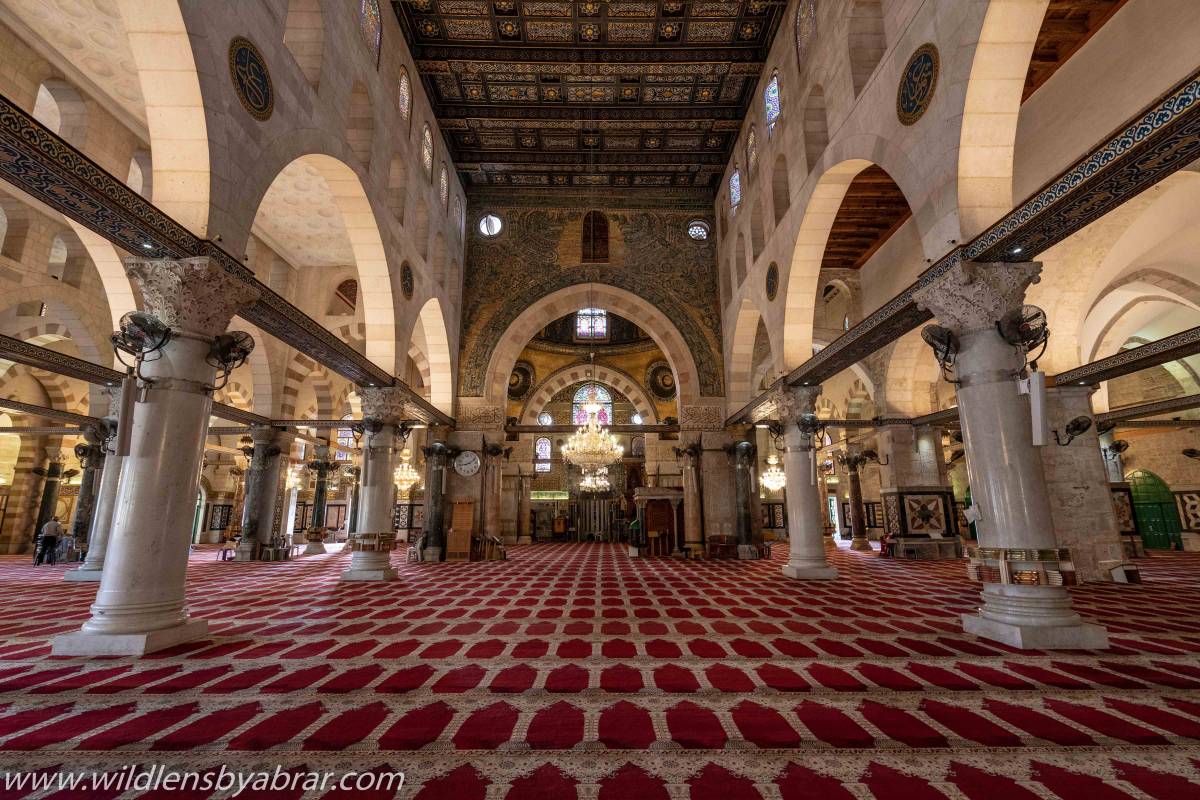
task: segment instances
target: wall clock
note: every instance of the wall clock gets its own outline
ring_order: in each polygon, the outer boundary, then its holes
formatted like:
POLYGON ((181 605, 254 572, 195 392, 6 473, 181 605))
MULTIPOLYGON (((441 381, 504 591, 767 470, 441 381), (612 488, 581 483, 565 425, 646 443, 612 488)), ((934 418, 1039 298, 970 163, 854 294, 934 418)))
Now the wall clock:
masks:
POLYGON ((470 477, 474 475, 479 471, 480 465, 480 458, 478 454, 472 451, 463 451, 456 456, 453 463, 456 472, 461 476, 466 477, 470 477))

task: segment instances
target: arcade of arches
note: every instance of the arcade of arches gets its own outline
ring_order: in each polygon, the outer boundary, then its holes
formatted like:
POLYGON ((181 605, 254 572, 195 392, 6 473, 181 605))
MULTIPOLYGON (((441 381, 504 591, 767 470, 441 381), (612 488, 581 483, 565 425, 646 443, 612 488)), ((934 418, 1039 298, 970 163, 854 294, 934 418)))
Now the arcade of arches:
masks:
POLYGON ((403 796, 425 798, 1200 797, 1200 70, 1200 6, 1193 0, 818 0, 706 2, 450 2, 446 0, 0 0, 0 586, 0 773, 116 772, 129 762, 195 772, 281 768, 294 779, 288 797, 342 796, 300 783, 318 772, 405 773, 403 796))

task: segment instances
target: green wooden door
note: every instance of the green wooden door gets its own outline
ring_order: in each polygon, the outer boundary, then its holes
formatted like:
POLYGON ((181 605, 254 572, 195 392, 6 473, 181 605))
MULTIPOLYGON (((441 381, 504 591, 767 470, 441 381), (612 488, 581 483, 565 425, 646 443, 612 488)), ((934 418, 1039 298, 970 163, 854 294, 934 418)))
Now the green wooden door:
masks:
POLYGON ((1125 476, 1131 486, 1134 514, 1146 549, 1182 549, 1181 528, 1173 495, 1165 483, 1153 472, 1138 469, 1125 476))

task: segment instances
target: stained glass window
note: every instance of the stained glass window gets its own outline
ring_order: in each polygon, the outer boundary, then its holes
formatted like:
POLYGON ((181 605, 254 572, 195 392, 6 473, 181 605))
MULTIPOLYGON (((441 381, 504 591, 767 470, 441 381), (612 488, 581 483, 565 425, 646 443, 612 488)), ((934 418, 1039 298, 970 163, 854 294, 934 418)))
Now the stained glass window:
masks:
POLYGON ((702 220, 693 220, 688 223, 687 232, 690 238, 697 241, 703 241, 708 238, 710 231, 708 224, 702 220))
POLYGON ((741 186, 740 171, 735 168, 729 179, 729 201, 731 208, 735 209, 739 206, 741 199, 741 186))
POLYGON ((588 414, 584 407, 591 402, 597 403, 600 407, 597 417, 600 425, 610 425, 612 420, 612 397, 610 392, 604 387, 598 384, 590 383, 582 386, 576 392, 573 398, 572 417, 575 424, 580 425, 586 424, 588 420, 588 414))
POLYGON ((757 164, 757 151, 756 128, 751 126, 747 135, 746 148, 746 154, 749 174, 753 175, 755 169, 757 164))
POLYGON ((428 179, 432 180, 432 172, 434 152, 433 134, 430 126, 426 123, 423 129, 421 147, 421 155, 422 163, 428 179))
POLYGON ((448 171, 445 165, 443 164, 440 171, 439 180, 439 195, 444 211, 448 206, 449 192, 448 171))
POLYGON ((764 92, 764 103, 768 133, 772 132, 775 124, 781 113, 781 103, 779 81, 778 74, 773 75, 764 92))
POLYGON ((603 309, 586 308, 576 312, 576 337, 582 339, 602 339, 607 338, 607 314, 603 309))
POLYGON ((412 88, 410 79, 406 70, 402 68, 399 84, 399 95, 398 104, 402 120, 406 122, 410 121, 412 106, 412 88))
POLYGON ((382 18, 378 0, 360 0, 360 30, 375 59, 377 65, 380 55, 382 27, 382 18))
POLYGON ((542 437, 535 441, 535 472, 551 472, 551 463, 552 445, 549 438, 542 437))
POLYGON ((543 411, 538 415, 537 420, 540 425, 545 426, 553 425, 553 416, 548 412, 543 411))
MULTIPOLYGON (((356 445, 353 434, 352 428, 339 428, 337 431, 337 441, 338 449, 335 456, 335 460, 340 461, 349 461, 352 457, 349 451, 354 449, 356 445)), ((353 419, 352 415, 347 414, 341 419, 345 420, 349 420, 353 419)))

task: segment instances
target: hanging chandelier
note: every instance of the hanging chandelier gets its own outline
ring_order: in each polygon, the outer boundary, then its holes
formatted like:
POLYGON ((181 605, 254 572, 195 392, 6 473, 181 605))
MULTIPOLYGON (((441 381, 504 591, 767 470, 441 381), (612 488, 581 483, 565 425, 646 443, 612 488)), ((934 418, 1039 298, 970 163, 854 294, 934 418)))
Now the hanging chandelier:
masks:
POLYGON ((410 491, 420 480, 420 476, 411 463, 412 451, 406 447, 401 453, 401 462, 394 471, 394 484, 401 495, 408 496, 410 491))
POLYGON ((582 491, 593 492, 601 492, 608 491, 611 487, 608 476, 607 467, 602 467, 594 471, 585 472, 580 482, 579 487, 582 491))
POLYGON ((569 437, 561 452, 566 461, 588 471, 594 471, 620 460, 623 454, 623 448, 616 436, 610 433, 599 421, 600 405, 597 401, 594 389, 588 393, 588 400, 582 407, 587 415, 587 422, 569 437))
POLYGON ((784 487, 786 483, 786 478, 785 474, 779 465, 779 458, 774 454, 770 454, 767 459, 768 468, 764 471, 760 477, 760 483, 768 490, 774 492, 778 491, 784 487))

